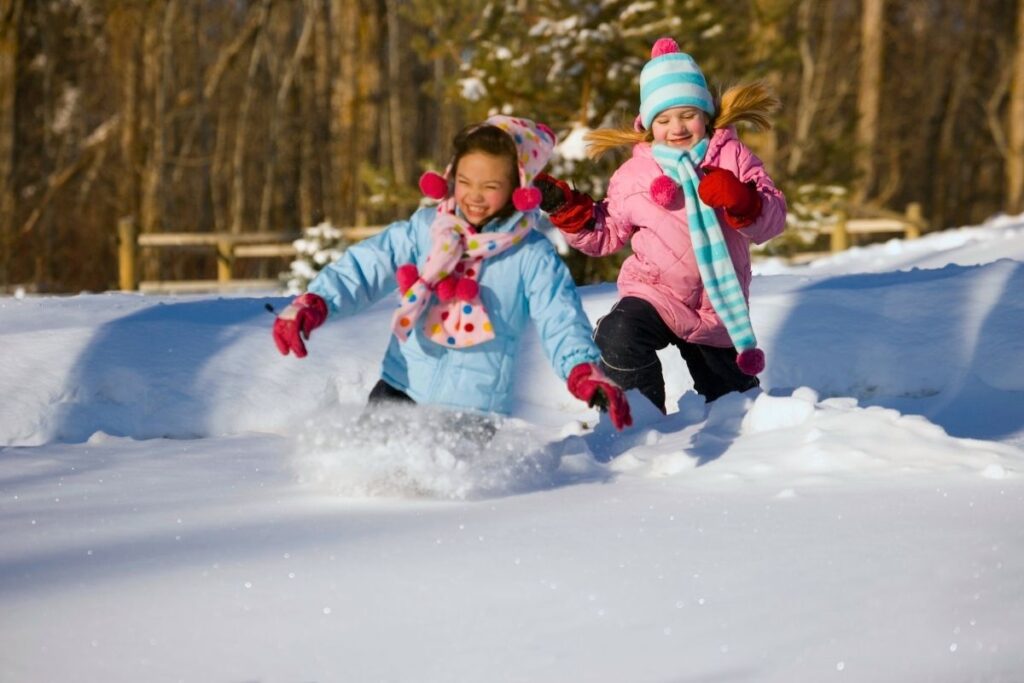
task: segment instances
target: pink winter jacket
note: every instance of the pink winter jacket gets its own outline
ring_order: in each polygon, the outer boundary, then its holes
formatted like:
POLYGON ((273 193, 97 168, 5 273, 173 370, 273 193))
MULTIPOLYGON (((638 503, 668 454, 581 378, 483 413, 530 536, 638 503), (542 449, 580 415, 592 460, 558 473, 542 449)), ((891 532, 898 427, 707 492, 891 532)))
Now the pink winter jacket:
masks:
MULTIPOLYGON (((680 191, 678 205, 666 208, 652 200, 649 189, 651 182, 663 173, 653 156, 650 143, 634 145, 632 157, 612 175, 605 200, 595 204, 595 229, 564 235, 570 245, 589 256, 601 256, 614 253, 630 241, 633 252, 622 265, 617 281, 620 295, 638 297, 651 303, 675 335, 690 342, 726 348, 732 345, 725 327, 716 314, 704 290, 690 241, 687 214, 680 191)), ((723 232, 739 281, 748 300, 751 277, 749 241, 760 244, 781 233, 785 227, 786 203, 783 194, 777 189, 758 158, 738 138, 732 127, 714 131, 702 166, 717 166, 732 171, 743 182, 754 181, 762 200, 762 213, 752 225, 741 229, 733 229, 720 217, 723 232)))

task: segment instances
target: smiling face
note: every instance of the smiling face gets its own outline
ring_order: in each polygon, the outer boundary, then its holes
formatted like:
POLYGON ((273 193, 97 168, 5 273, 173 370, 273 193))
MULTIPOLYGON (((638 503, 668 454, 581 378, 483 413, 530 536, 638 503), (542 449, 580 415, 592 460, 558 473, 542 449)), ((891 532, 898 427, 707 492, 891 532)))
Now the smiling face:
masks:
POLYGON ((459 158, 455 176, 454 199, 463 216, 475 226, 480 227, 503 209, 509 203, 514 188, 512 180, 515 170, 513 160, 507 157, 494 155, 479 151, 470 151, 459 158))
POLYGON ((685 106, 667 109, 659 113, 652 122, 651 129, 654 140, 676 148, 690 149, 706 136, 707 130, 707 125, 704 112, 694 107, 685 106))

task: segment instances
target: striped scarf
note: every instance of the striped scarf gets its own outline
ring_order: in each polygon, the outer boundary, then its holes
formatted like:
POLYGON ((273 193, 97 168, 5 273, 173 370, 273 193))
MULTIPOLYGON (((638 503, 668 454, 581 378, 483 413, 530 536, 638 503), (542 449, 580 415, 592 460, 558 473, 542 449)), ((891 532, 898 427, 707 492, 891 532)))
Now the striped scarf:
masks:
POLYGON ((751 323, 747 304, 731 258, 715 211, 700 200, 697 189, 698 185, 697 165, 702 163, 710 141, 705 137, 691 150, 679 149, 660 143, 653 144, 653 156, 665 174, 681 186, 684 192, 691 241, 701 279, 715 312, 724 324, 734 346, 740 352, 757 347, 756 340, 751 323))

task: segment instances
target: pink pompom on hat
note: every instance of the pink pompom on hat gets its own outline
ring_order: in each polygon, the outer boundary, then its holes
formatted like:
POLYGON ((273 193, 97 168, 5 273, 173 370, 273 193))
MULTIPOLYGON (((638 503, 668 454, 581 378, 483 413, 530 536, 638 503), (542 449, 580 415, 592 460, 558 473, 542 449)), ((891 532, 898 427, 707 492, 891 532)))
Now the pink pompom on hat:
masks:
MULTIPOLYGON (((548 126, 525 118, 501 115, 490 116, 482 125, 496 126, 512 138, 516 146, 518 154, 517 162, 520 186, 513 191, 512 200, 513 204, 518 211, 525 212, 537 209, 541 202, 541 192, 533 186, 533 180, 546 166, 554 147, 556 136, 548 126)), ((422 193, 429 198, 439 200, 449 196, 449 181, 453 169, 450 164, 443 175, 430 171, 425 173, 420 177, 419 186, 422 193)))

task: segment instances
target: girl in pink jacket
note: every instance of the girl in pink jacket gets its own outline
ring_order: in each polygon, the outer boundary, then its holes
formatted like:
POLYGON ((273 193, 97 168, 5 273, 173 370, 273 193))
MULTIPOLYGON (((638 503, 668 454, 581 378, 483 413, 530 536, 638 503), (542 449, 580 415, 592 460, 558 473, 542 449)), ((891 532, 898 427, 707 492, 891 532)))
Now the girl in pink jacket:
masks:
POLYGON ((751 276, 749 242, 760 244, 783 232, 787 205, 759 160, 738 138, 732 124, 745 121, 763 129, 770 126, 767 116, 779 103, 762 82, 728 89, 717 108, 696 62, 668 37, 654 43, 652 57, 641 72, 640 112, 632 130, 598 130, 588 134, 589 153, 596 157, 614 147, 632 144, 632 156, 612 175, 605 200, 597 202, 549 175, 535 180, 544 195, 542 206, 573 247, 591 256, 610 255, 629 243, 633 253, 624 261, 617 279, 621 300, 598 322, 595 335, 606 374, 625 389, 636 388, 665 413, 664 379, 657 352, 670 344, 678 348, 694 380, 695 390, 710 402, 730 391, 743 391, 759 385, 756 375, 764 369, 764 357, 750 323, 748 301, 751 276))

